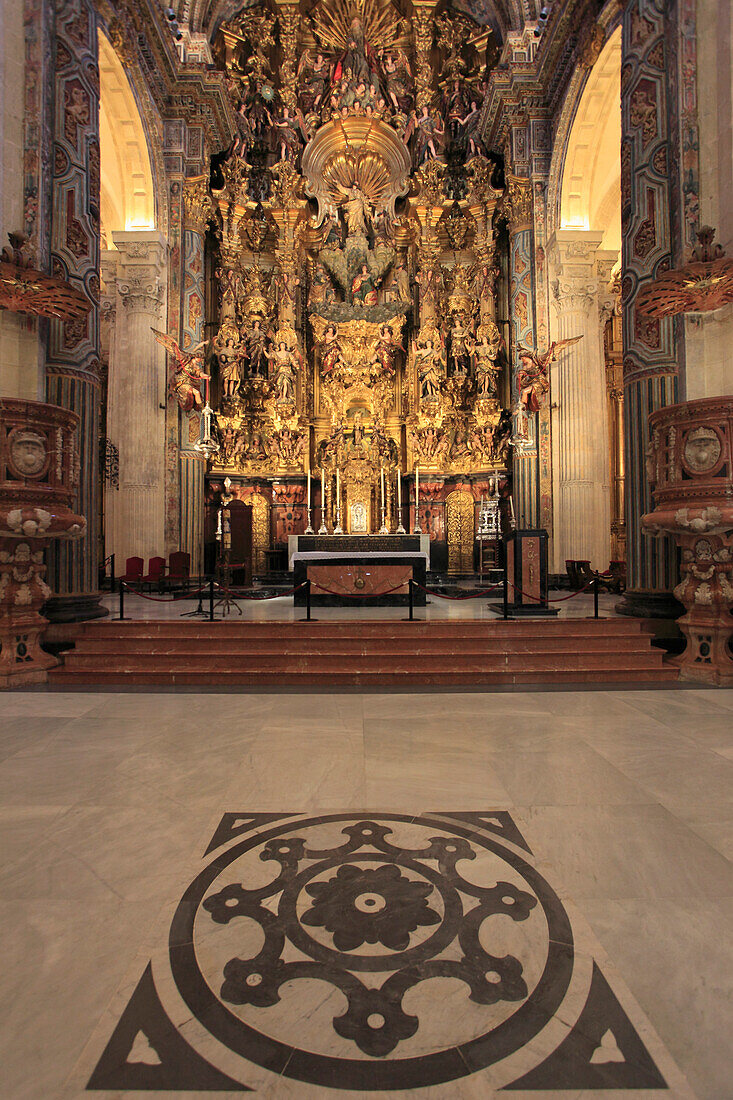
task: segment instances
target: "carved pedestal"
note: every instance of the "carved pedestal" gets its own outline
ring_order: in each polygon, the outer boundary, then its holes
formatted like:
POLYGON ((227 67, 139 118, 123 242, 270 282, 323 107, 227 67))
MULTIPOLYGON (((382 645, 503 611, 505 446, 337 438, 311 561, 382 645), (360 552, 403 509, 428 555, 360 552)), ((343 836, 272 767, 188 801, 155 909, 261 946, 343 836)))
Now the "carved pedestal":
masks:
POLYGON ((650 415, 651 441, 646 470, 654 488, 654 511, 642 517, 643 528, 653 534, 669 533, 681 547, 681 580, 674 591, 687 610, 678 623, 688 643, 682 656, 673 660, 679 666, 681 678, 723 685, 733 685, 733 615, 733 396, 705 399, 666 407, 650 415))
POLYGON ((82 538, 86 529, 85 519, 70 510, 79 474, 79 460, 76 436, 79 418, 75 413, 53 406, 35 402, 4 400, 0 405, 0 688, 45 681, 47 669, 57 662, 40 648, 40 637, 48 622, 38 612, 51 593, 44 580, 43 550, 54 539, 82 538))

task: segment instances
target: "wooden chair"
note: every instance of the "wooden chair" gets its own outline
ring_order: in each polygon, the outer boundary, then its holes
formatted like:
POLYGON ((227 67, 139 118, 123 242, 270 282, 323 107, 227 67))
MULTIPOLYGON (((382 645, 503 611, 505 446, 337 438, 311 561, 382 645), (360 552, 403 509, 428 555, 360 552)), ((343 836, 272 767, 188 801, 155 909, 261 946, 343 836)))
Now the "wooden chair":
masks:
POLYGON ((182 586, 188 584, 190 576, 190 554, 178 551, 170 554, 168 566, 168 574, 165 579, 167 588, 176 585, 182 586))
POLYGON ((143 584, 148 584, 151 588, 155 586, 161 589, 165 571, 165 557, 154 557, 149 560, 149 565, 148 574, 142 578, 143 584))
POLYGON ((144 560, 140 557, 135 556, 126 559, 125 572, 123 576, 119 579, 129 585, 141 585, 143 580, 143 574, 144 560))

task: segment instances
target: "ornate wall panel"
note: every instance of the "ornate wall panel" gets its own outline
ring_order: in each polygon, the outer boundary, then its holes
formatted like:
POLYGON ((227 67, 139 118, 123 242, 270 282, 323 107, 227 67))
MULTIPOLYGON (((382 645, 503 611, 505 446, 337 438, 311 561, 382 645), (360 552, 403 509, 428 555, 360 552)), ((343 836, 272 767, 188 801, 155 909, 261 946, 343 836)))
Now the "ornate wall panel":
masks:
POLYGON ((76 544, 56 547, 50 554, 49 575, 52 586, 61 597, 94 593, 97 587, 98 529, 100 512, 99 439, 100 380, 99 375, 99 161, 97 33, 94 7, 90 0, 72 0, 58 7, 56 19, 55 61, 55 115, 53 152, 51 261, 52 273, 65 278, 89 298, 94 307, 83 318, 64 323, 52 321, 49 328, 47 367, 47 401, 73 410, 80 415, 81 465, 78 508, 88 519, 88 535, 76 544))
POLYGON ((678 364, 672 321, 642 316, 636 309, 636 297, 645 283, 670 267, 672 254, 670 173, 672 158, 676 155, 677 133, 671 128, 666 74, 670 63, 667 33, 669 5, 660 0, 632 0, 624 10, 622 69, 622 211, 623 261, 622 282, 626 426, 627 523, 630 590, 642 593, 669 593, 676 580, 676 551, 668 539, 651 540, 640 528, 641 515, 651 510, 651 491, 646 476, 644 461, 648 440, 647 414, 677 399, 678 364))

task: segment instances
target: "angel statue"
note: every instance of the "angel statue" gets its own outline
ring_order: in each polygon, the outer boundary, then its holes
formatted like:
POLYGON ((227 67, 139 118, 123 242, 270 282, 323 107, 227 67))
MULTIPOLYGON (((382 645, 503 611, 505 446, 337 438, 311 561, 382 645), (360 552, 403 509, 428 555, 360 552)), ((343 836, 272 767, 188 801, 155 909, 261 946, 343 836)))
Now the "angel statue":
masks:
POLYGON ((267 357, 271 364, 274 373, 273 382, 277 403, 295 402, 295 371, 298 365, 302 366, 302 360, 297 349, 289 348, 285 340, 280 340, 272 351, 267 353, 267 357))
POLYGON ((548 367, 550 362, 555 361, 560 350, 576 343, 583 338, 582 335, 553 342, 544 354, 519 346, 518 351, 520 366, 517 372, 517 383, 519 390, 520 411, 525 415, 539 411, 542 400, 549 389, 548 367))
POLYGON ((204 380, 208 381, 211 377, 202 370, 203 362, 202 350, 206 347, 208 341, 201 342, 186 353, 182 350, 174 337, 151 327, 157 341, 163 345, 174 359, 174 367, 169 386, 169 395, 175 398, 183 412, 190 414, 202 410, 203 404, 200 389, 200 382, 204 380))
POLYGON ((445 354, 442 348, 436 348, 432 335, 417 339, 414 345, 415 362, 421 387, 421 399, 428 400, 439 396, 441 382, 446 366, 445 354))

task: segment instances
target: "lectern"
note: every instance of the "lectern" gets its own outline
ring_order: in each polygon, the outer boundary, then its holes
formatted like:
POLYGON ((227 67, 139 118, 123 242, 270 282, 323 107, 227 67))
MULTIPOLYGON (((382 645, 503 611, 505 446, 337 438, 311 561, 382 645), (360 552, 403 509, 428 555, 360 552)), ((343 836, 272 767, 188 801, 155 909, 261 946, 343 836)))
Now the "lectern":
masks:
POLYGON ((508 610, 513 615, 557 615, 559 610, 548 606, 548 535, 545 529, 526 529, 513 531, 503 538, 503 554, 509 587, 508 598, 508 610))

